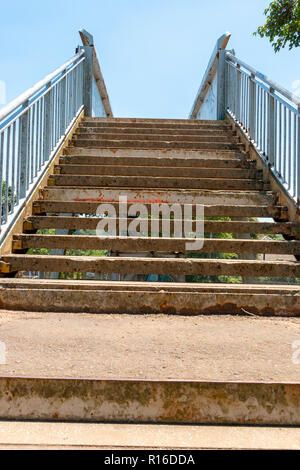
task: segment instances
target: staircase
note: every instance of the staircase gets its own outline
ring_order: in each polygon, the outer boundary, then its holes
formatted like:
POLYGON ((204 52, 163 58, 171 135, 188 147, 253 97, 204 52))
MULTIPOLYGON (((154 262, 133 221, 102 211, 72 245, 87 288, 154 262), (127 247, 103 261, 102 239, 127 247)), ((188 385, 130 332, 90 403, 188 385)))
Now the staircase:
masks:
POLYGON ((11 253, 1 257, 1 272, 10 279, 2 279, 2 305, 6 308, 33 310, 75 311, 84 311, 100 313, 127 313, 242 314, 246 312, 264 315, 296 315, 300 314, 299 287, 295 282, 300 278, 300 244, 299 238, 300 226, 298 222, 289 222, 287 208, 278 204, 278 195, 270 190, 269 182, 263 180, 263 173, 250 158, 228 121, 203 121, 84 118, 45 186, 40 192, 40 198, 33 202, 32 215, 24 220, 24 231, 13 236, 11 253), (175 227, 182 223, 172 211, 164 220, 159 212, 162 203, 170 205, 190 206, 192 215, 197 203, 204 206, 204 233, 207 237, 200 252, 186 251, 186 244, 197 240, 176 237, 175 227), (119 198, 126 194, 128 205, 140 204, 153 209, 157 205, 157 234, 151 230, 153 219, 142 219, 138 213, 140 223, 147 222, 148 229, 137 236, 129 236, 128 226, 135 219, 120 213, 119 198), (96 234, 97 225, 105 218, 99 216, 99 205, 104 203, 111 205, 117 212, 116 226, 124 232, 96 234), (54 284, 51 280, 52 273, 67 273, 71 279, 54 284), (24 272, 43 272, 42 280, 34 281, 24 278, 24 272), (106 280, 91 283, 84 281, 88 272, 106 280), (162 237, 164 221, 171 224, 170 238, 162 237), (260 239, 262 234, 281 235, 280 239, 260 239), (261 255, 273 255, 271 260, 263 260, 261 255), (96 251, 98 255, 88 256, 88 250, 96 251), (226 239, 217 234, 234 234, 226 239), (232 259, 224 259, 224 254, 232 254, 232 259), (170 282, 158 282, 164 276, 170 282), (229 283, 233 277, 237 284, 229 283))
MULTIPOLYGON (((193 424, 196 435, 201 436, 199 424, 231 425, 300 426, 300 386, 297 380, 298 341, 297 330, 300 313, 300 100, 225 50, 230 36, 222 36, 218 41, 188 120, 114 118, 91 34, 81 31, 83 46, 78 47, 73 58, 0 112, 0 184, 3 190, 0 205, 0 373, 4 346, 8 348, 9 359, 0 376, 0 419, 169 424, 193 424)), ((224 444, 228 429, 223 427, 220 446, 224 444)), ((235 436, 228 446, 242 445, 235 436)))

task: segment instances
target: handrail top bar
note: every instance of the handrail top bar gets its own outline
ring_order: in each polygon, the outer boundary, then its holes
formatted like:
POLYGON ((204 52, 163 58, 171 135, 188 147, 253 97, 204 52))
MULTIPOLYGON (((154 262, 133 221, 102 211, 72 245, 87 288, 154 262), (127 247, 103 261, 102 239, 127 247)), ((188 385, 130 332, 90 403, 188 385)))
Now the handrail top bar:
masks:
POLYGON ((206 91, 206 83, 210 77, 210 73, 214 65, 220 50, 225 50, 231 37, 231 33, 226 32, 218 39, 210 59, 205 73, 201 84, 192 108, 190 115, 190 119, 196 119, 198 113, 201 106, 201 99, 205 97, 206 91))
POLYGON ((10 103, 1 110, 0 111, 0 122, 10 115, 26 102, 32 97, 38 93, 38 92, 55 78, 58 76, 71 65, 78 60, 84 55, 84 51, 80 50, 74 57, 61 66, 52 73, 48 75, 42 80, 40 81, 31 88, 22 94, 17 98, 10 103))
POLYGON ((300 107, 300 98, 283 87, 270 79, 265 75, 255 69, 236 57, 232 53, 228 51, 226 55, 230 60, 241 66, 252 74, 254 75, 265 83, 270 87, 279 93, 297 106, 300 107))

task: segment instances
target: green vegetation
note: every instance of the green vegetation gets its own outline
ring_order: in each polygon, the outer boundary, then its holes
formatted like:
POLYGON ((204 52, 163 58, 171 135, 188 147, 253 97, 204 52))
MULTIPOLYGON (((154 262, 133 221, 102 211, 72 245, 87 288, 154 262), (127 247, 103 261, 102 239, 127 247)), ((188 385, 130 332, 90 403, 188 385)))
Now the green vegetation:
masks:
POLYGON ((288 46, 290 50, 295 47, 299 47, 300 43, 300 0, 276 0, 271 2, 269 6, 264 12, 267 17, 266 23, 257 30, 258 31, 253 34, 258 35, 262 38, 267 37, 271 42, 275 52, 279 52, 284 47, 288 46))

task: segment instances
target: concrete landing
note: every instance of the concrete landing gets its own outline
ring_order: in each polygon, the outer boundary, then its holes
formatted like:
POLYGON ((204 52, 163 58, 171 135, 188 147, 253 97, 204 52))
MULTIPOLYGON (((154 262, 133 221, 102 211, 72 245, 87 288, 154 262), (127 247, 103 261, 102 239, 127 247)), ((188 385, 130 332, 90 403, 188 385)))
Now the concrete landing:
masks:
POLYGON ((68 449, 77 450, 89 449, 118 450, 128 450, 132 449, 139 450, 189 450, 194 449, 251 450, 300 450, 300 428, 255 427, 195 426, 131 425, 111 424, 59 423, 33 422, 0 422, 0 450, 26 450, 33 449, 64 450, 68 449))
POLYGON ((300 318, 261 318, 248 316, 242 317, 184 317, 157 315, 150 316, 67 314, 45 313, 25 313, 0 311, 0 341, 6 344, 6 365, 0 365, 0 376, 54 377, 117 379, 155 379, 159 380, 176 379, 211 381, 243 381, 300 382, 300 365, 293 364, 293 343, 300 340, 300 318))

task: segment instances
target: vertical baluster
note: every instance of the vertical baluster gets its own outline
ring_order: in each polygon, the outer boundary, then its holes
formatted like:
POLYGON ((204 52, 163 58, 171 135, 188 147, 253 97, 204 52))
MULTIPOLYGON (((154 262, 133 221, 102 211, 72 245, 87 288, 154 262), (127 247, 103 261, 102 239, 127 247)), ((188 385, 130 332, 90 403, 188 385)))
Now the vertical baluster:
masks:
POLYGON ((4 224, 3 223, 3 170, 4 150, 4 132, 1 132, 0 135, 0 184, 1 189, 0 206, 0 217, 1 217, 0 221, 0 225, 4 224))
POLYGON ((241 77, 240 66, 241 65, 237 64, 237 72, 236 70, 237 75, 236 76, 237 80, 236 99, 236 115, 238 122, 241 122, 241 77))
MULTIPOLYGON (((75 74, 75 114, 77 114, 79 108, 78 103, 78 68, 77 66, 74 72, 75 74)), ((227 65, 229 68, 228 64, 227 65)), ((230 84, 229 85, 230 87, 230 84)))
POLYGON ((291 159, 292 157, 292 131, 291 112, 292 111, 288 110, 288 184, 289 190, 291 189, 292 177, 291 173, 292 171, 291 159))
POLYGON ((20 157, 19 159, 20 151, 20 137, 19 139, 20 133, 20 120, 19 118, 16 122, 16 171, 16 204, 19 204, 20 196, 20 157))
POLYGON ((43 148, 43 163, 49 160, 48 159, 52 149, 52 109, 53 111, 52 102, 52 90, 50 89, 51 83, 47 84, 48 90, 44 97, 44 117, 43 140, 44 143, 43 148))
POLYGON ((56 84, 53 89, 54 93, 54 113, 53 130, 54 128, 53 142, 52 149, 54 149, 56 145, 57 139, 57 103, 58 87, 56 84))
POLYGON ((296 157, 297 153, 297 118, 296 114, 293 113, 293 123, 294 121, 293 128, 293 157, 292 161, 293 181, 293 197, 297 197, 297 161, 296 157))
POLYGON ((65 73, 66 75, 66 70, 64 70, 63 73, 63 77, 61 83, 61 91, 60 110, 60 120, 61 124, 60 131, 61 136, 64 135, 66 128, 66 108, 65 110, 66 102, 66 80, 65 73))
POLYGON ((286 165, 287 159, 287 110, 285 106, 284 105, 283 112, 283 122, 284 120, 283 129, 283 174, 284 182, 287 183, 287 169, 286 165))
POLYGON ((297 122, 297 151, 296 156, 297 154, 296 161, 296 168, 295 170, 297 174, 297 188, 296 192, 297 202, 298 206, 300 206, 300 106, 298 107, 297 122))
POLYGON ((278 103, 276 99, 274 99, 274 166, 275 170, 278 170, 278 154, 277 149, 278 139, 277 126, 278 118, 277 120, 278 114, 278 107, 277 105, 278 103))
POLYGON ((279 147, 278 156, 279 160, 278 167, 279 174, 282 178, 282 157, 283 159, 282 152, 282 103, 279 103, 279 129, 278 133, 279 137, 279 147))
POLYGON ((38 103, 38 168, 40 172, 42 165, 42 124, 43 120, 42 111, 42 104, 43 102, 41 98, 38 103))
POLYGON ((71 89, 72 89, 70 105, 71 105, 71 121, 74 115, 74 74, 72 70, 70 74, 71 78, 71 89))
POLYGON ((16 165, 15 167, 16 153, 16 121, 15 121, 12 126, 12 167, 11 169, 12 173, 11 194, 12 192, 11 212, 13 212, 15 204, 16 204, 15 189, 16 186, 15 181, 15 173, 16 165))
POLYGON ((273 165, 274 167, 275 149, 275 129, 274 125, 275 121, 274 119, 275 111, 275 106, 274 97, 270 94, 274 93, 274 89, 270 88, 269 94, 268 97, 268 142, 267 151, 268 159, 272 167, 273 165))
POLYGON ((259 108, 258 112, 259 118, 259 125, 258 129, 259 129, 258 143, 258 147, 260 150, 261 152, 262 148, 262 101, 263 91, 261 87, 258 87, 259 101, 259 108))
POLYGON ((32 160, 33 172, 32 170, 33 175, 33 179, 34 179, 37 173, 36 160, 36 105, 35 103, 32 107, 32 115, 33 113, 32 120, 32 160))
MULTIPOLYGON (((20 176, 20 186, 19 193, 21 199, 25 198, 27 189, 27 173, 29 173, 29 148, 28 144, 29 138, 29 109, 20 117, 19 134, 19 154, 20 176)), ((28 103, 25 103, 23 108, 27 107, 28 103)))
POLYGON ((255 117, 256 115, 255 124, 255 138, 256 146, 258 147, 259 126, 259 89, 256 83, 255 85, 255 94, 256 98, 255 103, 255 117))
POLYGON ((249 77, 249 112, 250 116, 249 123, 249 129, 250 139, 254 141, 256 141, 256 84, 254 83, 255 75, 251 73, 251 77, 249 77))
POLYGON ((6 158, 5 165, 6 163, 5 174, 5 188, 4 209, 4 219, 5 223, 7 222, 9 210, 9 190, 10 184, 9 177, 11 161, 10 154, 11 156, 11 149, 10 145, 11 137, 11 126, 9 126, 7 130, 6 139, 6 158))

